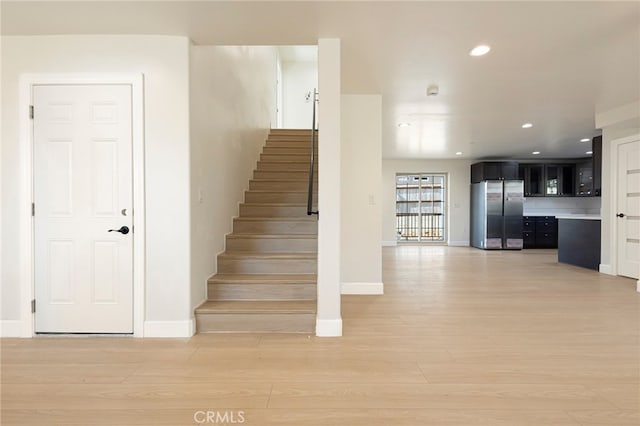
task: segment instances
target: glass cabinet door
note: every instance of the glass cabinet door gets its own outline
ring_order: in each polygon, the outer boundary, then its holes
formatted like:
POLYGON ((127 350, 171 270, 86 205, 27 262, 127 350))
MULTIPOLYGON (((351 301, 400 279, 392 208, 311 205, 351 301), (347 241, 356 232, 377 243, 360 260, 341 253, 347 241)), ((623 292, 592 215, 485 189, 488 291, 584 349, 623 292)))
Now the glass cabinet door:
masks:
POLYGON ((544 179, 544 165, 532 165, 528 167, 529 175, 527 176, 528 190, 528 196, 540 196, 544 195, 543 183, 544 179))
POLYGON ((548 165, 546 166, 545 189, 545 195, 559 195, 559 166, 548 165))

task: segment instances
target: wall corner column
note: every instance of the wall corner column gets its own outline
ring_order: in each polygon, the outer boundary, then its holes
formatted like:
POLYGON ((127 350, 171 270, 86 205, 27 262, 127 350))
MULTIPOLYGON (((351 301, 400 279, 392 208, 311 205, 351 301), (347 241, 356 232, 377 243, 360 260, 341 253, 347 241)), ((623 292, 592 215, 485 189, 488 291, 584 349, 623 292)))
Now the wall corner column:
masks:
POLYGON ((321 169, 318 182, 318 207, 320 214, 318 228, 318 265, 316 336, 336 337, 342 335, 341 302, 341 198, 340 184, 341 178, 341 87, 340 82, 341 66, 340 62, 341 48, 339 39, 318 39, 318 66, 319 104, 318 121, 320 126, 318 147, 319 165, 321 169))

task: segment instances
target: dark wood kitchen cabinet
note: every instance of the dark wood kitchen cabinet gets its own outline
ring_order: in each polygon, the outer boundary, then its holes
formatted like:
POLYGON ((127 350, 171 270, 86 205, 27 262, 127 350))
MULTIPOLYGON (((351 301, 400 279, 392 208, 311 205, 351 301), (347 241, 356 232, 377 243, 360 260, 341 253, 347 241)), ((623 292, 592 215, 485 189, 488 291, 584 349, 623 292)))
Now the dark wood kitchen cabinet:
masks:
POLYGON ((573 196, 574 194, 575 164, 545 164, 545 179, 544 184, 545 196, 573 196))
POLYGON ((602 183, 601 179, 602 171, 602 136, 598 136, 593 138, 592 143, 593 177, 593 196, 601 196, 601 189, 602 183))
POLYGON ((576 181, 575 196, 601 196, 601 181, 602 159, 602 136, 593 137, 592 144, 592 155, 590 158, 584 159, 576 164, 576 181))
POLYGON ((524 193, 525 197, 537 197, 544 196, 544 164, 519 164, 519 179, 524 180, 524 193))
POLYGON ((582 162, 576 164, 576 182, 575 195, 580 197, 589 196, 594 196, 593 166, 593 162, 591 158, 582 162))
POLYGON ((552 216, 523 216, 523 248, 557 248, 558 244, 558 230, 557 219, 552 216))
POLYGON ((471 165, 471 183, 476 183, 487 180, 513 180, 518 179, 518 163, 514 162, 480 162, 471 165))

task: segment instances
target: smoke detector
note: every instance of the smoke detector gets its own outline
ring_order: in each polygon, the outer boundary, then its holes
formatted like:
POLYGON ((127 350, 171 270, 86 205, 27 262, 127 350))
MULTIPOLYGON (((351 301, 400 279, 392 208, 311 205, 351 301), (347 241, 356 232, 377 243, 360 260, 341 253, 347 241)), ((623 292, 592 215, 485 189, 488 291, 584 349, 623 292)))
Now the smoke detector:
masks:
POLYGON ((439 92, 439 88, 438 85, 433 84, 433 85, 428 86, 427 91, 427 96, 437 96, 439 92))

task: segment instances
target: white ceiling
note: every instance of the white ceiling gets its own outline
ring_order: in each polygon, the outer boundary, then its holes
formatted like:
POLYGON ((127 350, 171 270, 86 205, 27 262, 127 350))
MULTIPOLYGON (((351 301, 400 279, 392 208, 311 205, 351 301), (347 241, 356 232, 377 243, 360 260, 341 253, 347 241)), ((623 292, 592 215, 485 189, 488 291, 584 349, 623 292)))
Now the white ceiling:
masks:
POLYGON ((342 40, 342 93, 383 95, 383 153, 386 158, 455 158, 455 151, 463 151, 463 158, 533 158, 531 151, 541 151, 544 158, 583 157, 589 146, 577 140, 595 135, 595 113, 640 100, 640 2, 479 2, 377 1, 331 2, 323 1, 255 2, 238 1, 110 2, 2 1, 2 35, 61 34, 167 34, 188 36, 197 44, 238 45, 312 45, 321 37, 336 37, 342 40), (492 52, 476 59, 467 55, 470 49, 481 42, 491 45, 492 52), (437 97, 426 97, 426 86, 438 84, 441 92, 437 97), (519 126, 528 121, 535 125, 526 131, 519 126), (397 128, 398 122, 411 122, 411 127, 397 128))

